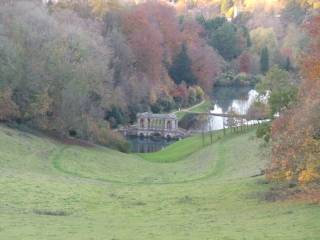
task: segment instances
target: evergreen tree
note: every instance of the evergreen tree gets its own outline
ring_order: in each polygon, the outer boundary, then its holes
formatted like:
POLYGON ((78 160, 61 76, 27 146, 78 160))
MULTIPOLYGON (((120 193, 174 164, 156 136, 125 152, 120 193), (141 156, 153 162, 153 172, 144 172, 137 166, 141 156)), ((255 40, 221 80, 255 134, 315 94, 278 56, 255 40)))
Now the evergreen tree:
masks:
POLYGON ((269 69, 269 51, 267 47, 265 47, 261 50, 260 61, 260 65, 261 71, 264 75, 269 69))
POLYGON ((285 65, 285 69, 286 71, 290 71, 292 69, 291 64, 290 58, 288 56, 286 59, 285 65))
POLYGON ((243 32, 243 35, 246 40, 246 44, 249 49, 252 45, 251 38, 248 30, 247 27, 243 26, 242 28, 243 32))
POLYGON ((206 20, 203 16, 197 18, 198 22, 209 32, 212 32, 216 30, 228 21, 227 20, 225 17, 218 17, 211 19, 206 20))
POLYGON ((169 69, 169 73, 171 78, 175 81, 176 84, 180 84, 184 81, 188 86, 197 84, 197 80, 193 73, 191 67, 192 63, 187 53, 187 48, 185 44, 183 44, 180 52, 176 57, 173 62, 173 63, 169 69))

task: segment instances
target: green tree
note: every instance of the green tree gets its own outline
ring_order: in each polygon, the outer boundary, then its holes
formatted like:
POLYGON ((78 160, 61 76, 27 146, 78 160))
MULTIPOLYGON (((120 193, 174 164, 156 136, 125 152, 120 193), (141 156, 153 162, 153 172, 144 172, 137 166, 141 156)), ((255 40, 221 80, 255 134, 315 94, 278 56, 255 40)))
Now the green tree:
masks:
POLYGON ((218 17, 211 19, 206 20, 203 16, 199 16, 197 20, 206 30, 206 31, 211 32, 216 30, 220 27, 225 23, 227 22, 227 19, 224 17, 218 17))
POLYGON ((297 98, 298 89, 295 87, 291 86, 284 89, 277 91, 272 92, 270 95, 269 103, 271 108, 271 113, 274 114, 282 111, 289 108, 292 104, 296 102, 297 98))
POLYGON ((268 143, 270 141, 271 135, 271 125, 268 121, 268 123, 264 123, 258 126, 257 130, 256 131, 256 136, 259 138, 263 138, 266 143, 268 143))
POLYGON ((236 28, 233 24, 226 22, 214 32, 211 34, 213 34, 210 41, 209 39, 209 44, 218 50, 218 51, 225 59, 230 61, 240 55, 241 51, 241 49, 239 46, 237 36, 237 30, 236 28))
POLYGON ((183 44, 180 52, 176 57, 173 62, 173 63, 169 69, 169 73, 171 77, 175 82, 176 84, 180 84, 184 81, 188 86, 197 84, 197 80, 193 73, 191 68, 192 64, 191 60, 188 55, 187 52, 187 48, 185 44, 183 44))
POLYGON ((289 108, 293 104, 296 102, 297 98, 298 90, 296 86, 290 81, 289 74, 287 71, 281 69, 276 65, 269 70, 264 78, 261 83, 257 85, 257 90, 261 93, 265 94, 269 91, 269 104, 271 109, 271 113, 272 117, 276 112, 277 113, 289 108))
POLYGON ((267 47, 265 47, 261 50, 260 61, 260 68, 262 73, 265 74, 269 69, 269 51, 267 47))
POLYGON ((245 37, 247 47, 251 47, 252 45, 252 43, 250 35, 248 30, 247 27, 243 26, 242 28, 244 39, 245 37))

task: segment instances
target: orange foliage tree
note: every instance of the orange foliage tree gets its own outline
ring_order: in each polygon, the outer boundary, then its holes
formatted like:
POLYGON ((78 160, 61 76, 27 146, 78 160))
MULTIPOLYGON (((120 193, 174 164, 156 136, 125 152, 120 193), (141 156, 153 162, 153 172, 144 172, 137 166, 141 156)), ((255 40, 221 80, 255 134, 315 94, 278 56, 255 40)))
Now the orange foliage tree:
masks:
POLYGON ((301 62, 301 72, 303 77, 303 81, 300 88, 299 102, 297 106, 279 117, 273 124, 272 129, 273 146, 272 153, 272 161, 268 170, 268 178, 276 180, 293 180, 303 184, 320 181, 320 31, 319 27, 320 23, 320 16, 316 16, 304 25, 310 37, 311 41, 309 48, 303 56, 301 62))
POLYGON ((180 49, 180 35, 179 25, 173 8, 163 4, 155 2, 145 2, 147 3, 140 4, 127 11, 122 14, 122 24, 123 30, 127 37, 130 46, 136 58, 139 70, 147 74, 148 78, 155 83, 158 83, 161 79, 164 69, 163 62, 171 63, 173 54, 174 56, 180 49))
POLYGON ((188 54, 192 61, 192 70, 194 74, 198 80, 198 84, 204 89, 209 92, 211 91, 215 80, 222 71, 222 68, 224 64, 224 60, 214 49, 207 45, 205 40, 200 36, 205 33, 202 27, 199 23, 189 19, 184 22, 183 29, 183 41, 187 44, 188 54))

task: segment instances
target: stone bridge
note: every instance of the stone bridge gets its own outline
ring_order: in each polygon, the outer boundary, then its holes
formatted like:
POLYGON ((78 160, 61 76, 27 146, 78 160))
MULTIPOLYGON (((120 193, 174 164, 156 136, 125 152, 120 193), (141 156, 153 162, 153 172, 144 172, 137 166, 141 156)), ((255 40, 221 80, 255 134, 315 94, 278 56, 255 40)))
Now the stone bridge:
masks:
POLYGON ((178 117, 174 114, 155 114, 147 112, 137 114, 137 124, 120 130, 126 135, 130 135, 147 137, 152 136, 160 136, 166 138, 181 138, 187 135, 186 131, 178 127, 178 117))

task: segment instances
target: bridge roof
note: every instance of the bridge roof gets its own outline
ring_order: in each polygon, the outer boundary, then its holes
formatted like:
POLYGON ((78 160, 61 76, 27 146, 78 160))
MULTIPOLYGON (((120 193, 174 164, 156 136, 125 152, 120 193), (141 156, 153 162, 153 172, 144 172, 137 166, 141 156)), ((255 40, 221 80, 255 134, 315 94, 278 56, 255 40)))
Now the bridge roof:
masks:
POLYGON ((161 119, 178 120, 177 116, 175 116, 177 115, 172 113, 170 114, 156 114, 148 112, 143 112, 145 113, 138 113, 137 116, 139 118, 144 118, 161 119))

